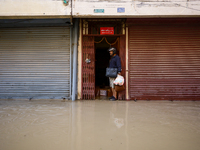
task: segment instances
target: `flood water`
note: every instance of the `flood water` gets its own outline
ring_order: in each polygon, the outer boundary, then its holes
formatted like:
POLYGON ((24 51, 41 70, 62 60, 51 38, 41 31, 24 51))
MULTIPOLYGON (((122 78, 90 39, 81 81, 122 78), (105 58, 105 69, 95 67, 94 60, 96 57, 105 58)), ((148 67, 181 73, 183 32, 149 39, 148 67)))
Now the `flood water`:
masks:
POLYGON ((200 102, 196 101, 184 101, 186 102, 176 101, 173 102, 169 101, 113 101, 102 100, 88 101, 64 101, 50 101, 46 100, 38 101, 6 101, 0 100, 0 150, 200 150, 200 102))

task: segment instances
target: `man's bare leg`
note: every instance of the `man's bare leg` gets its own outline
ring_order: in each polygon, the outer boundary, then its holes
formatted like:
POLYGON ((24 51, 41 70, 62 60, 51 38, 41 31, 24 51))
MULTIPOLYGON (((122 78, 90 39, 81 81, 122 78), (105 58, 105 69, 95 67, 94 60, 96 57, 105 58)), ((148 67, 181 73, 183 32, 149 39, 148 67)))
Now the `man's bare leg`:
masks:
POLYGON ((116 100, 117 98, 117 93, 113 87, 112 89, 113 95, 115 98, 116 100))

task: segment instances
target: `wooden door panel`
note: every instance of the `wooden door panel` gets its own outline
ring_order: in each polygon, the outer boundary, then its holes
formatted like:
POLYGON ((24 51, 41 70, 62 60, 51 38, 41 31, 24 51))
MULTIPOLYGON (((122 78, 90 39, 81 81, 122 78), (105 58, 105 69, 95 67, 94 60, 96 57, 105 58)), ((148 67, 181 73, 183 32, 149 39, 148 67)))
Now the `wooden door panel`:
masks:
MULTIPOLYGON (((119 55, 121 59, 121 66, 122 70, 121 75, 125 78, 125 74, 126 70, 125 72, 126 68, 126 63, 125 65, 126 59, 125 44, 126 43, 125 36, 124 34, 124 36, 120 36, 119 51, 119 55)), ((126 94, 125 90, 123 91, 118 93, 118 99, 120 100, 124 100, 126 99, 125 92, 126 94)), ((126 88, 126 79, 125 79, 125 83, 124 85, 126 88)))

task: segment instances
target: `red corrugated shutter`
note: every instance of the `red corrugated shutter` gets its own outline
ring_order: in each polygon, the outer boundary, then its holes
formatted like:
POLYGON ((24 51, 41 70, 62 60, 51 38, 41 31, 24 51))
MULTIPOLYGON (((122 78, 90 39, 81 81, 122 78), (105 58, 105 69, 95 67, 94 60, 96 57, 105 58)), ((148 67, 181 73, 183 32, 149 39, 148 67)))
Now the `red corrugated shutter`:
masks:
POLYGON ((149 25, 134 25, 129 28, 129 95, 131 99, 146 99, 152 100, 156 99, 163 100, 163 99, 170 100, 200 100, 200 25, 190 25, 189 23, 182 25, 149 25))

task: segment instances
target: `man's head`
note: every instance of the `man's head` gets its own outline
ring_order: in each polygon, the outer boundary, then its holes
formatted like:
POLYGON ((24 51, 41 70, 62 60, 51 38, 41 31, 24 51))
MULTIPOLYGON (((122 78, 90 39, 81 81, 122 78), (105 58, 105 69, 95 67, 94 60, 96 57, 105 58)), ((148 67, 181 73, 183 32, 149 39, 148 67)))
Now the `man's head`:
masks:
POLYGON ((110 48, 108 49, 110 50, 108 50, 110 54, 110 56, 111 56, 115 55, 117 51, 116 48, 112 47, 110 48))

